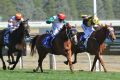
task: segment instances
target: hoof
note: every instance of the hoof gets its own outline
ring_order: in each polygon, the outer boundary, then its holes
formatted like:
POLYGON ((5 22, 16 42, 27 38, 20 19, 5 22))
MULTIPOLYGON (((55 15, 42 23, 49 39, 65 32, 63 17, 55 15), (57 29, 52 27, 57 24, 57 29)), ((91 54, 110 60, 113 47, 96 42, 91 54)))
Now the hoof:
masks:
POLYGON ((77 62, 72 62, 72 64, 75 64, 77 62))
POLYGON ((3 70, 6 70, 6 66, 3 66, 3 70))
POLYGON ((10 68, 9 70, 14 70, 14 68, 10 68))
POLYGON ((64 61, 64 64, 68 65, 68 62, 66 61, 64 61))
POLYGON ((11 64, 10 66, 9 64, 8 69, 10 70, 14 70, 14 69, 11 64))
POLYGON ((36 72, 35 68, 34 70, 33 68, 33 72, 36 72))

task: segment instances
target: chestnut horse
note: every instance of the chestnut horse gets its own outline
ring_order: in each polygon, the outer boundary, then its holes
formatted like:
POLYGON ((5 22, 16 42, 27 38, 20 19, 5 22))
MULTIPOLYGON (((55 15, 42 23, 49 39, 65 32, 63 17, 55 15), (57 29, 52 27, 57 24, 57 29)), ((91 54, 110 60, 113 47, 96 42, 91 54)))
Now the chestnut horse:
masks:
MULTIPOLYGON (((73 36, 71 30, 71 29, 68 25, 64 25, 62 29, 60 31, 55 37, 52 42, 52 45, 51 47, 47 47, 43 46, 42 41, 43 43, 43 40, 48 36, 52 34, 44 34, 35 36, 31 42, 31 53, 33 56, 35 47, 35 45, 38 53, 39 58, 38 61, 38 67, 32 71, 34 71, 34 72, 38 71, 39 67, 41 70, 41 72, 43 72, 42 65, 42 63, 47 54, 50 53, 57 55, 61 55, 65 56, 68 60, 69 66, 72 73, 73 71, 72 65, 71 54, 72 54, 71 49, 71 42, 70 38, 73 36)), ((49 41, 47 42, 51 42, 52 41, 49 41)))
MULTIPOLYGON (((80 37, 85 33, 81 32, 78 32, 77 35, 78 43, 76 46, 75 44, 72 50, 74 54, 74 61, 72 62, 73 64, 77 62, 77 53, 87 52, 93 55, 95 55, 95 56, 91 70, 92 72, 94 68, 97 60, 98 59, 103 67, 104 71, 107 72, 107 71, 104 64, 103 60, 100 55, 102 54, 105 48, 105 46, 104 42, 106 38, 108 38, 112 41, 114 41, 116 38, 113 27, 109 25, 104 25, 106 26, 100 25, 99 24, 100 28, 100 29, 93 32, 89 38, 88 39, 86 45, 87 45, 85 50, 80 48, 81 44, 80 43, 80 37)), ((65 64, 67 64, 67 61, 65 61, 65 64)))

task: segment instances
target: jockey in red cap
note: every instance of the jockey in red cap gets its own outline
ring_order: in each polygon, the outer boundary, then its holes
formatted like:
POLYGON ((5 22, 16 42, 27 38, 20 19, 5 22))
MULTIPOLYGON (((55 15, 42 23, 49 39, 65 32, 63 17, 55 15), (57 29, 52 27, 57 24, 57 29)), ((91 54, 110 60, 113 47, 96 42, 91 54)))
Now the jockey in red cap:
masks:
POLYGON ((5 32, 4 35, 4 44, 8 44, 9 42, 9 34, 11 33, 18 28, 21 21, 23 21, 22 14, 20 13, 16 13, 14 17, 13 15, 8 21, 8 26, 7 24, 8 27, 5 32))
POLYGON ((46 22, 48 24, 52 23, 53 36, 55 36, 60 30, 61 28, 62 30, 63 25, 66 24, 65 18, 65 14, 61 13, 58 14, 49 18, 46 22))
POLYGON ((9 32, 13 32, 17 27, 18 29, 20 22, 24 20, 21 13, 16 13, 14 17, 13 15, 8 21, 8 29, 11 31, 9 32))

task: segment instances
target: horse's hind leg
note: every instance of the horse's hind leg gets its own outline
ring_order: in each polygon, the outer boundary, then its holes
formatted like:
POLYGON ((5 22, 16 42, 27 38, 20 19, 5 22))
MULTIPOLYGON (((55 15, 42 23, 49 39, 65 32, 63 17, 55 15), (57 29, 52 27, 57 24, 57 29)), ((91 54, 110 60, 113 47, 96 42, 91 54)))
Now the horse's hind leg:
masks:
POLYGON ((40 67, 41 72, 43 72, 42 65, 42 63, 47 54, 48 53, 44 53, 38 52, 39 58, 38 60, 38 64, 37 68, 33 70, 35 72, 39 70, 40 67))
POLYGON ((39 59, 38 61, 38 65, 36 69, 33 69, 33 72, 37 72, 38 71, 40 67, 39 64, 39 59))
POLYGON ((3 65, 3 70, 6 70, 6 65, 3 58, 2 52, 2 48, 0 48, 0 57, 2 61, 3 65))

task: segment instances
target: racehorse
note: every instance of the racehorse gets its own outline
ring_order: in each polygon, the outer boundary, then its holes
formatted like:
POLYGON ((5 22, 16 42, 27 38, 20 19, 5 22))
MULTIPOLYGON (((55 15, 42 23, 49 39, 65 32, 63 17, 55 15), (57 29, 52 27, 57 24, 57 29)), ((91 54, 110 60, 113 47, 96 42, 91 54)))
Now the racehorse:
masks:
MULTIPOLYGON (((104 64, 103 60, 100 55, 103 54, 104 49, 105 51, 105 46, 104 42, 106 38, 108 38, 112 41, 114 41, 116 38, 113 27, 109 25, 106 25, 102 26, 104 25, 99 25, 99 27, 100 29, 93 32, 89 38, 88 39, 86 45, 87 43, 86 49, 85 50, 80 48, 81 44, 79 43, 81 43, 80 38, 84 33, 82 32, 78 32, 77 35, 78 43, 76 46, 75 44, 72 50, 74 54, 74 61, 72 62, 73 64, 77 62, 77 53, 87 52, 93 55, 95 55, 95 56, 91 70, 92 72, 94 68, 97 60, 99 60, 99 61, 103 67, 104 71, 107 72, 107 71, 104 64)), ((63 63, 67 64, 69 62, 66 61, 63 63)))
POLYGON ((37 68, 33 70, 34 72, 38 71, 39 67, 41 70, 41 72, 43 72, 42 65, 42 63, 47 54, 50 53, 57 55, 62 55, 66 57, 68 59, 69 67, 71 71, 72 72, 73 72, 73 68, 72 64, 71 55, 72 51, 71 53, 71 45, 72 47, 71 41, 71 37, 75 35, 71 34, 73 33, 71 30, 70 26, 66 24, 67 25, 64 25, 62 29, 60 31, 55 37, 52 42, 52 46, 51 47, 47 47, 43 46, 42 42, 43 42, 44 39, 50 35, 51 34, 46 33, 48 34, 44 34, 35 36, 31 42, 31 55, 35 54, 34 53, 35 47, 35 45, 38 53, 39 58, 38 60, 38 64, 37 68))
MULTIPOLYGON (((23 51, 24 49, 25 43, 24 39, 26 35, 27 37, 29 34, 29 30, 28 19, 24 21, 22 21, 20 22, 20 26, 15 30, 11 33, 10 32, 9 40, 9 44, 7 45, 8 47, 8 55, 10 59, 10 55, 13 59, 14 57, 11 55, 15 52, 19 52, 17 54, 16 61, 14 61, 14 63, 12 67, 8 69, 13 70, 18 62, 20 57, 21 57, 23 51)), ((5 45, 4 42, 3 37, 5 30, 1 30, 0 33, 0 57, 2 61, 3 65, 3 69, 6 69, 6 65, 3 58, 2 51, 2 47, 6 46, 5 45)))

